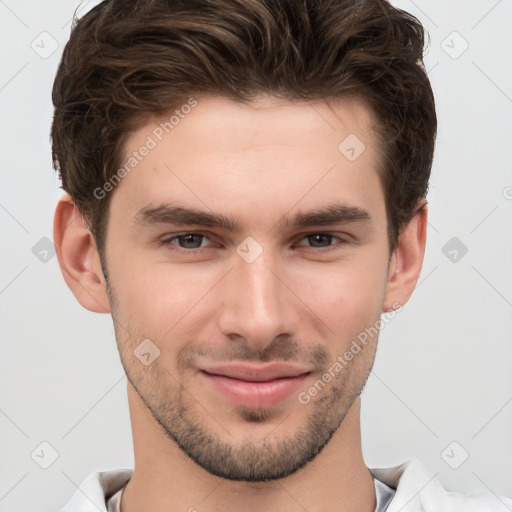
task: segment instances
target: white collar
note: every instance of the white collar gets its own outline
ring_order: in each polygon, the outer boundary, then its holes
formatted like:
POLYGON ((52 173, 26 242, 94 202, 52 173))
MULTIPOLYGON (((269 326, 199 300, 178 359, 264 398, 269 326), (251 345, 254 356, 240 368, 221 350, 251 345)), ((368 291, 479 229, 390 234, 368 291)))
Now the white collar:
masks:
MULTIPOLYGON (((422 463, 416 459, 410 459, 399 465, 387 468, 370 468, 371 475, 390 487, 397 490, 386 512, 505 512, 512 509, 512 499, 481 491, 465 494, 446 491, 436 477, 426 470, 422 463)), ((62 508, 60 512, 106 512, 106 499, 116 493, 132 477, 133 469, 114 469, 90 474, 82 483, 69 502, 62 508)))

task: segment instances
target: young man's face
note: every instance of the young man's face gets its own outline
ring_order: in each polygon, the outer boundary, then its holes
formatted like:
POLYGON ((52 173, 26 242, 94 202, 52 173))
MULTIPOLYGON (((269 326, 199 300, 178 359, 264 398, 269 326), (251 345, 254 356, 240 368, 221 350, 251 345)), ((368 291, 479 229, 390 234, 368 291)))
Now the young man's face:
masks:
POLYGON ((380 162, 372 113, 360 102, 339 102, 332 111, 324 102, 298 104, 263 97, 248 107, 222 98, 202 99, 168 134, 157 127, 170 116, 144 126, 130 137, 125 148, 126 161, 143 146, 151 148, 114 190, 111 200, 105 252, 112 312, 121 359, 130 383, 164 430, 193 460, 212 473, 230 479, 261 480, 289 475, 311 460, 331 438, 363 388, 373 364, 377 337, 368 336, 364 345, 358 335, 377 324, 382 311, 389 309, 398 296, 389 294, 388 277, 389 252, 384 194, 377 171, 380 162), (172 223, 172 212, 164 207, 189 209, 229 220, 238 229, 194 223, 172 223), (337 205, 340 218, 323 225, 320 216, 308 225, 293 225, 294 219, 337 205), (346 355, 355 340, 361 349, 349 359, 346 355))

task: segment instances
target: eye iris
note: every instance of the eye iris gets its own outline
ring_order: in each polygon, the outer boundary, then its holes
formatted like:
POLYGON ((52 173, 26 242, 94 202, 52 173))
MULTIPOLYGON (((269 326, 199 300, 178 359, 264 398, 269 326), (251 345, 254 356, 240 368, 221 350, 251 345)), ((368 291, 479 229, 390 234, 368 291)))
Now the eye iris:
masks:
MULTIPOLYGON (((201 245, 200 242, 202 238, 202 235, 198 234, 188 234, 184 235, 181 235, 177 237, 178 240, 180 244, 180 247, 184 245, 181 243, 183 239, 188 239, 185 243, 185 247, 184 248, 197 248, 201 245), (199 238, 199 246, 197 247, 188 247, 188 243, 192 237, 192 240, 194 237, 199 238)), ((193 243, 192 241, 192 245, 194 245, 193 243)))
MULTIPOLYGON (((314 240, 318 238, 324 238, 324 240, 327 238, 329 242, 332 238, 332 235, 326 234, 315 234, 309 236, 310 241, 314 240)), ((315 242, 311 245, 315 246, 315 242)))

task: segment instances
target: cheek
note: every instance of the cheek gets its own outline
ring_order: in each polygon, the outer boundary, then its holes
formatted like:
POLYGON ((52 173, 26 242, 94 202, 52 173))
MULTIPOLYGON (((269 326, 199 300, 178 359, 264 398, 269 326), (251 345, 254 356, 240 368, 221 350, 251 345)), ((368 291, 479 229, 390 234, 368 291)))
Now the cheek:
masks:
POLYGON ((215 280, 208 278, 208 273, 203 271, 187 271, 175 265, 155 263, 143 263, 131 258, 130 262, 120 263, 112 274, 112 279, 119 305, 118 315, 120 320, 124 319, 131 326, 148 337, 154 336, 158 340, 171 330, 175 332, 180 330, 180 324, 185 325, 188 313, 199 303, 205 294, 212 286, 215 280))
POLYGON ((350 314, 359 311, 365 311, 374 312, 374 308, 381 300, 386 277, 386 267, 370 260, 357 257, 358 261, 348 261, 317 267, 311 271, 311 277, 307 277, 307 271, 303 273, 300 280, 305 285, 301 287, 303 295, 328 313, 333 310, 331 306, 338 306, 334 308, 340 313, 340 308, 350 314))
POLYGON ((384 297, 386 277, 386 268, 381 261, 371 257, 365 258, 362 254, 351 260, 317 270, 312 278, 307 280, 301 288, 301 295, 305 297, 305 301, 311 308, 330 328, 338 342, 343 344, 355 337, 367 327, 373 325, 380 316, 384 297))

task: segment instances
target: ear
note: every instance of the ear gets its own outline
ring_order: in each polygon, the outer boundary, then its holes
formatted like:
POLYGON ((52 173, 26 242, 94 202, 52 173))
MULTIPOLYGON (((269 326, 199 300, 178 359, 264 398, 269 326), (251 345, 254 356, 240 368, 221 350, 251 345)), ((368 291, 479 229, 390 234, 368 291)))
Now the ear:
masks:
POLYGON ((400 234, 397 246, 391 257, 388 274, 388 281, 386 291, 386 297, 383 306, 383 312, 395 310, 406 304, 413 292, 420 274, 422 267, 425 249, 426 239, 428 207, 424 199, 418 207, 414 216, 410 221, 402 230, 400 234))
POLYGON ((57 257, 63 276, 69 288, 82 306, 91 311, 101 313, 107 313, 111 312, 103 273, 95 241, 84 222, 80 213, 70 196, 66 194, 57 205, 54 217, 53 234, 57 257))

